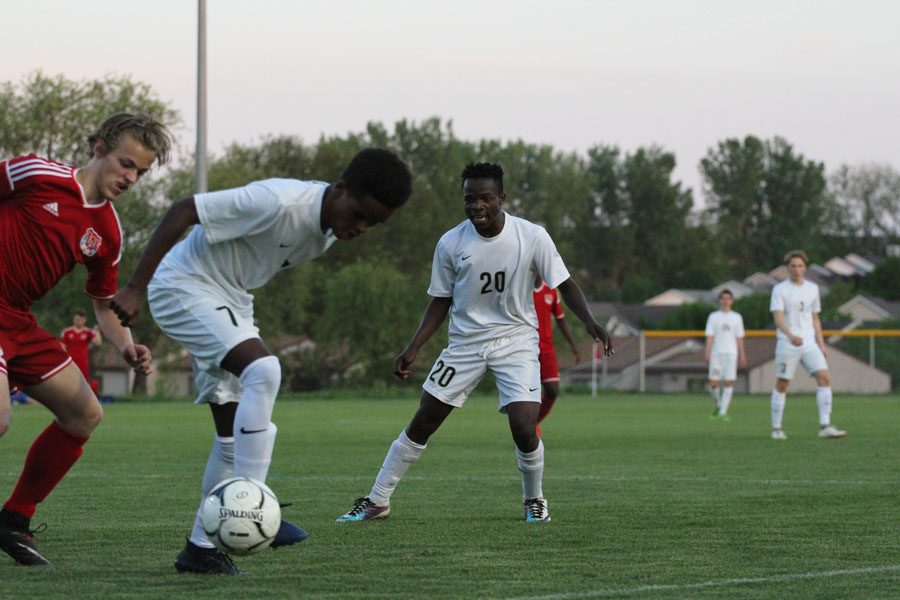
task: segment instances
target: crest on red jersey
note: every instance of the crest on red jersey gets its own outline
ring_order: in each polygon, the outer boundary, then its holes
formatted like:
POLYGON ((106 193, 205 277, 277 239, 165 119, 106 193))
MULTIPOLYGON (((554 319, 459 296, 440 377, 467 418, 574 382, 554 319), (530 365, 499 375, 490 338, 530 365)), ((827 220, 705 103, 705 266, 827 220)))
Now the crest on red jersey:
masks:
POLYGON ((544 300, 547 305, 552 305, 554 300, 554 297, 552 293, 545 293, 544 295, 543 293, 544 300))
POLYGON ((80 240, 80 249, 84 255, 90 257, 95 255, 99 249, 102 243, 102 238, 94 229, 89 227, 80 240))

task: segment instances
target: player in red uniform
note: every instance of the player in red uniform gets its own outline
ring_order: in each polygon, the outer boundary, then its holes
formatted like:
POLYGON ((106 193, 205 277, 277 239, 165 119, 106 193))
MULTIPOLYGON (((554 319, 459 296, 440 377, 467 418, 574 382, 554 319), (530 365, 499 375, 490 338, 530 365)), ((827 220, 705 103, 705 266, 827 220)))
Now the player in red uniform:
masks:
POLYGON ((0 512, 0 548, 21 564, 33 566, 50 564, 36 549, 29 525, 38 504, 47 497, 83 453, 83 446, 102 418, 102 408, 81 372, 56 338, 39 326, 29 308, 80 262, 89 270, 84 292, 91 298, 99 328, 130 365, 147 374, 151 358, 149 348, 134 343, 129 329, 122 326, 108 304, 117 290, 118 263, 121 257, 122 231, 111 202, 139 180, 155 161, 166 162, 171 142, 169 132, 158 122, 146 116, 122 113, 109 118, 88 140, 93 156, 87 165, 80 169, 28 154, 0 162, 0 319, 0 436, 8 430, 10 423, 10 387, 20 387, 52 412, 56 419, 34 440, 15 488, 0 512))
POLYGON ((551 317, 555 318, 557 325, 569 344, 574 356, 576 364, 580 362, 580 357, 570 330, 565 320, 565 315, 556 290, 548 286, 538 278, 535 282, 534 297, 534 303, 538 321, 540 374, 544 392, 538 417, 537 434, 541 435, 540 423, 550 411, 558 397, 559 389, 559 369, 553 339, 553 330, 551 317))
POLYGON ((98 393, 97 380, 91 379, 89 363, 89 349, 90 345, 99 346, 102 342, 102 337, 98 329, 91 329, 86 327, 86 312, 79 309, 74 312, 73 325, 64 329, 60 336, 60 340, 73 361, 82 373, 95 395, 98 393))

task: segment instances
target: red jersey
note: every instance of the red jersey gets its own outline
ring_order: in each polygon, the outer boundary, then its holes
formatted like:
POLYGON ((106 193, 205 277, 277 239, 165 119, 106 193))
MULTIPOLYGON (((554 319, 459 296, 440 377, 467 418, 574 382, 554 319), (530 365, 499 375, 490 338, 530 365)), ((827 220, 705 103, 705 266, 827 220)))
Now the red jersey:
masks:
POLYGON ((87 379, 89 376, 89 346, 91 342, 97 335, 94 330, 84 327, 79 330, 74 327, 68 327, 62 331, 60 338, 68 353, 87 379))
POLYGON ((106 200, 99 204, 87 204, 84 191, 76 179, 74 167, 47 160, 31 154, 0 162, 0 283, 0 302, 13 307, 26 309, 43 296, 78 263, 84 264, 89 272, 85 290, 89 296, 99 299, 110 299, 117 290, 118 264, 121 257, 122 231, 118 217, 111 203, 106 200))
POLYGON ((543 281, 540 287, 534 290, 534 304, 538 322, 539 346, 541 351, 553 348, 553 334, 552 317, 559 318, 564 317, 564 311, 558 299, 558 294, 556 290, 549 287, 543 281))

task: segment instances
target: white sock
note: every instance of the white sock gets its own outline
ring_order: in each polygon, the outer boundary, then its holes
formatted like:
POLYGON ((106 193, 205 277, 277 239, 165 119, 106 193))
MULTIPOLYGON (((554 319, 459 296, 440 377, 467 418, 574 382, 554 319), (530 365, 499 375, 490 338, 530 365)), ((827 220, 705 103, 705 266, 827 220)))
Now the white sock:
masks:
POLYGON ((220 482, 234 476, 234 437, 215 437, 203 477, 201 502, 190 537, 191 542, 201 547, 212 548, 213 544, 204 533, 201 521, 201 511, 203 502, 210 491, 220 482))
POLYGON ((373 503, 381 505, 388 504, 397 485, 411 464, 417 461, 426 446, 418 444, 409 439, 404 429, 392 444, 386 456, 383 464, 377 476, 373 487, 368 496, 373 503))
POLYGON ((525 499, 543 497, 542 486, 542 480, 544 464, 544 445, 540 438, 538 446, 534 451, 528 453, 524 453, 516 447, 516 455, 519 469, 522 474, 523 494, 525 499))
POLYGON ((816 392, 816 399, 818 407, 820 426, 826 426, 830 424, 830 419, 833 397, 831 387, 817 387, 816 392))
POLYGON ((780 393, 776 390, 773 390, 771 398, 771 407, 772 429, 782 429, 782 421, 786 400, 786 394, 780 393))
POLYGON ((717 409, 720 407, 720 393, 721 387, 708 387, 709 391, 717 409))
POLYGON ((723 387, 721 393, 721 399, 719 405, 719 412, 723 415, 727 414, 733 394, 733 387, 723 387))
POLYGON ((281 380, 281 369, 277 357, 267 356, 256 360, 246 367, 240 377, 242 388, 240 403, 236 412, 234 422, 235 450, 235 474, 252 478, 265 482, 271 460, 277 428, 270 422, 281 380))

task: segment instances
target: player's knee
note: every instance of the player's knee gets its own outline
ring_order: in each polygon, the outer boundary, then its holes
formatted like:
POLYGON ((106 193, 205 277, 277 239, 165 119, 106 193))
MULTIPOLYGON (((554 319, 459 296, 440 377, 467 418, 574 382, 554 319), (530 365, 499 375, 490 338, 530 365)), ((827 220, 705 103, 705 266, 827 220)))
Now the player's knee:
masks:
POLYGON ((91 401, 85 401, 70 414, 63 418, 57 415, 57 419, 62 427, 71 432, 88 438, 99 425, 103 418, 104 414, 102 407, 92 394, 91 401))
POLYGON ((785 393, 789 386, 789 380, 777 379, 775 387, 776 391, 780 393, 785 393))
POLYGON ((527 428, 518 428, 512 431, 513 439, 516 446, 519 450, 526 453, 533 452, 537 447, 539 443, 539 438, 534 427, 530 429, 527 428))
POLYGON ((830 374, 826 371, 821 371, 816 373, 816 377, 817 383, 819 387, 829 387, 831 382, 830 381, 830 374))
POLYGON ((280 388, 282 373, 280 363, 276 357, 270 355, 256 360, 249 364, 242 372, 240 378, 241 383, 244 388, 252 387, 260 394, 274 399, 280 388))

